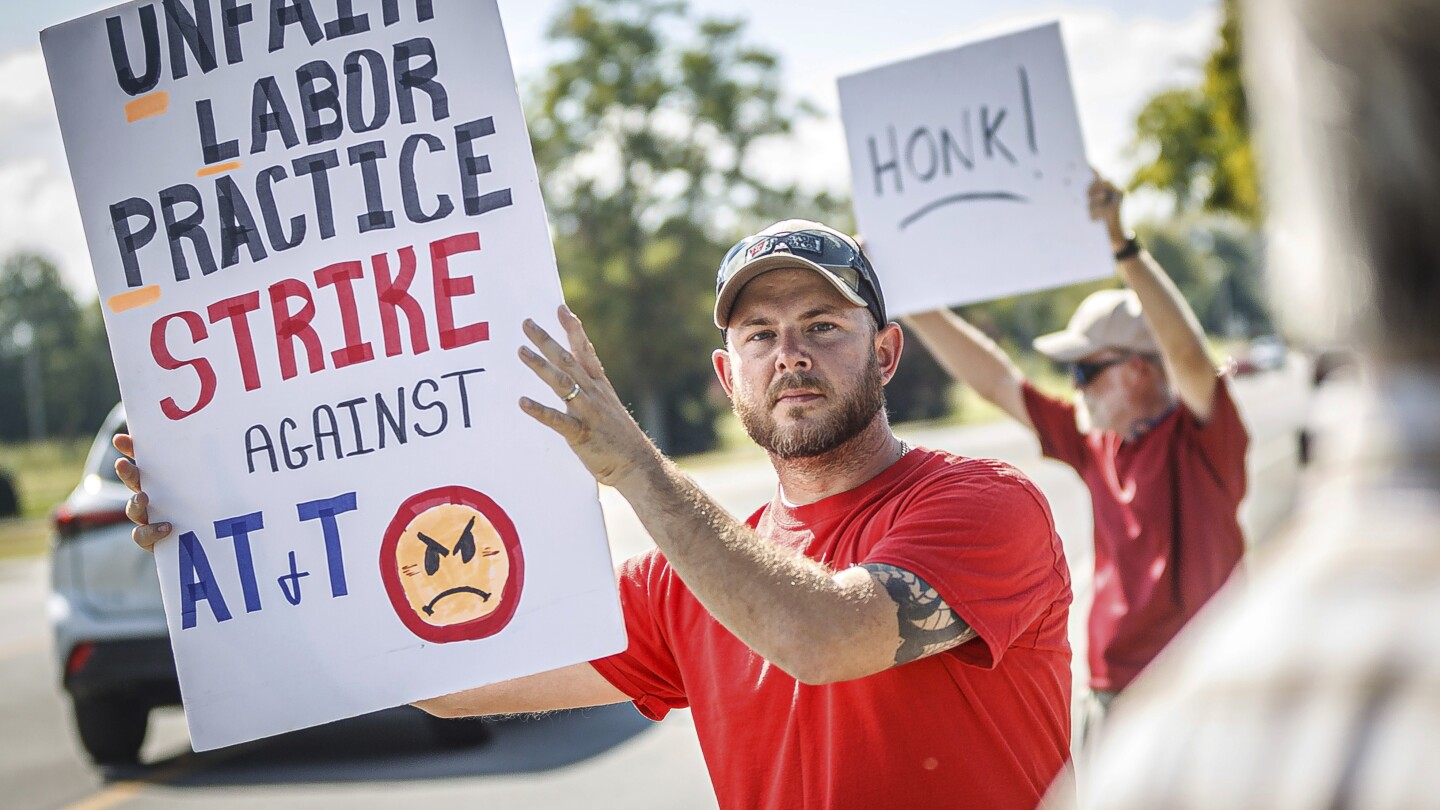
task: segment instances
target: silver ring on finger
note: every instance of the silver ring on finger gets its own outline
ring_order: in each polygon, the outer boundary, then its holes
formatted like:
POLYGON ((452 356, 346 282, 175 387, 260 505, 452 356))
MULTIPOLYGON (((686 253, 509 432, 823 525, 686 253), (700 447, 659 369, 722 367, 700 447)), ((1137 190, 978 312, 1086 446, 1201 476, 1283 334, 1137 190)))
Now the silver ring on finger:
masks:
POLYGON ((569 391, 561 397, 561 400, 568 403, 574 399, 581 392, 581 388, 578 383, 574 383, 569 391))

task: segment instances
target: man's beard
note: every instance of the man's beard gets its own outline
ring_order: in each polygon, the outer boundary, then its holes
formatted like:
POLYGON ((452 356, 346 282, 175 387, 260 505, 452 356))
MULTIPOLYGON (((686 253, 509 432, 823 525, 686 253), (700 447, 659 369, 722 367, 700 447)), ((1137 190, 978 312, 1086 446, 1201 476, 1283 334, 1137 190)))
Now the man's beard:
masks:
MULTIPOLYGON (((818 456, 838 448, 862 432, 885 405, 884 390, 876 354, 872 348, 866 365, 859 377, 855 388, 838 401, 838 407, 817 421, 780 428, 772 415, 773 403, 781 391, 794 388, 810 389, 828 397, 833 397, 833 389, 805 371, 784 374, 770 386, 761 402, 747 402, 738 397, 734 400, 734 410, 748 434, 758 445, 779 458, 788 459, 818 456)), ((792 416, 804 406, 794 406, 792 416)))
POLYGON ((1087 417, 1090 429, 1100 431, 1115 430, 1113 408, 1110 403, 1103 401, 1097 396, 1086 396, 1082 394, 1081 398, 1087 417))

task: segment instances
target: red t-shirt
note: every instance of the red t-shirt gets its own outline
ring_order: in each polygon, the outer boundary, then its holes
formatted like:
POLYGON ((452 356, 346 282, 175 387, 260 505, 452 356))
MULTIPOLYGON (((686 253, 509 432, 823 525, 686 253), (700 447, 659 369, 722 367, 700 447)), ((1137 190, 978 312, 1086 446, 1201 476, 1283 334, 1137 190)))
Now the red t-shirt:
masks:
POLYGON ((1126 442, 1114 431, 1079 432, 1074 404, 1047 396, 1026 383, 1023 390, 1027 411, 1038 434, 1044 454, 1076 468, 1090 491, 1094 516, 1095 596, 1089 619, 1089 654, 1092 689, 1115 691, 1123 690, 1225 582, 1243 555, 1244 543, 1237 512, 1246 488, 1244 461, 1249 438, 1223 377, 1217 381, 1212 416, 1203 424, 1182 404, 1135 442, 1126 442))
POLYGON ((867 484, 812 504, 789 508, 777 499, 748 520, 767 541, 792 547, 836 570, 863 563, 886 563, 906 569, 928 582, 980 637, 956 648, 863 678, 820 686, 804 685, 760 657, 713 619, 657 551, 631 558, 621 568, 620 591, 630 643, 626 652, 593 662, 598 672, 634 700, 639 711, 657 721, 673 708, 690 707, 719 804, 726 808, 1034 807, 1068 756, 1071 682, 1066 627, 1071 596, 1068 569, 1046 500, 1021 473, 1002 463, 916 448, 867 484))

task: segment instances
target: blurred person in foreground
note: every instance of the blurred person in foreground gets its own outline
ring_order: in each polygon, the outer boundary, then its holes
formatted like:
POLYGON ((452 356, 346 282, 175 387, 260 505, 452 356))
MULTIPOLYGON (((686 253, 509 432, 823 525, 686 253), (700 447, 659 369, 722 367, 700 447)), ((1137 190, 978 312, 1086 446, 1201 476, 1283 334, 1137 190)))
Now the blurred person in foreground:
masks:
POLYGON ((1354 343, 1361 356, 1361 397, 1349 435, 1330 437, 1331 458, 1321 458, 1320 476, 1280 541, 1257 561, 1249 589, 1223 596, 1137 683, 1078 776, 1085 808, 1414 808, 1440 805, 1440 536, 1440 232, 1440 18, 1440 5, 1430 0, 1259 0, 1247 7, 1247 76, 1267 168, 1274 295, 1292 333, 1323 343, 1354 343))
POLYGON ((1122 193, 1098 175, 1087 192, 1091 217, 1102 221, 1115 253, 1118 272, 1128 288, 1094 292, 1080 304, 1065 330, 1037 338, 1033 344, 1040 353, 1071 368, 1078 403, 1045 395, 1035 388, 1002 350, 983 333, 947 308, 920 314, 905 320, 943 367, 1037 435, 1044 455, 1074 467, 1090 491, 1094 521, 1094 599, 1089 617, 1088 654, 1091 693, 1081 713, 1082 737, 1097 728, 1110 704, 1227 580, 1245 553, 1237 512, 1246 487, 1245 460, 1248 436, 1225 380, 1210 360, 1199 321, 1165 272, 1121 224, 1122 193))
MULTIPOLYGON (((780 483, 772 501, 743 521, 726 513, 652 445, 615 394, 578 319, 564 307, 559 314, 568 349, 528 320, 521 359, 557 397, 558 409, 524 398, 521 409, 563 436, 594 477, 625 496, 659 548, 621 563, 617 573, 630 646, 620 655, 418 703, 439 716, 515 713, 632 701, 645 716, 659 720, 671 709, 689 707, 719 802, 725 808, 1035 807, 1068 757, 1071 683, 1067 620, 1071 596, 1067 566, 1046 500, 1021 473, 1002 463, 909 446, 890 431, 882 391, 898 366, 903 344, 901 327, 888 321, 876 273, 851 238, 817 223, 791 219, 739 242, 721 262, 714 316, 725 343, 713 356, 714 369, 750 437, 767 450, 780 483)), ((170 527, 149 525, 136 467, 123 460, 116 468, 137 493, 129 508, 141 546, 152 546, 170 527)))

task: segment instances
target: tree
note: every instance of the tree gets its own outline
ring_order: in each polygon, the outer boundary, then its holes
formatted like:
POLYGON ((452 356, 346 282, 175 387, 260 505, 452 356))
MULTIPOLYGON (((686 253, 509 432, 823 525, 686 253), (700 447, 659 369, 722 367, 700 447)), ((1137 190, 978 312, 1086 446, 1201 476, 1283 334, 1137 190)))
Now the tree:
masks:
POLYGON ((1148 101, 1137 117, 1135 148, 1153 158, 1138 169, 1131 181, 1131 188, 1151 187, 1172 197, 1179 212, 1197 209, 1230 214, 1253 226, 1261 219, 1259 187, 1251 144, 1249 112, 1240 71, 1241 37, 1238 0, 1224 0, 1218 46, 1207 60, 1200 87, 1166 89, 1148 101))
POLYGON ((119 397, 98 301, 81 309, 65 286, 57 269, 50 261, 33 254, 19 254, 8 258, 0 268, 0 440, 12 441, 30 438, 32 427, 30 398, 42 407, 45 435, 75 437, 91 435, 119 397))
POLYGON ((683 4, 648 0, 572 1, 557 14, 548 35, 568 52, 549 67, 530 95, 529 125, 547 199, 566 298, 582 318, 620 395, 631 405, 644 429, 669 453, 703 450, 715 443, 714 421, 724 405, 705 357, 721 340, 711 321, 716 264, 735 237, 768 214, 838 207, 834 199, 809 197, 795 187, 778 187, 753 174, 746 162, 756 144, 791 131, 793 120, 813 112, 808 105, 787 99, 780 90, 778 57, 743 41, 743 22, 692 18, 683 4))

